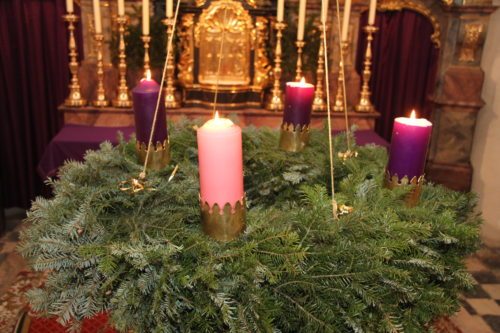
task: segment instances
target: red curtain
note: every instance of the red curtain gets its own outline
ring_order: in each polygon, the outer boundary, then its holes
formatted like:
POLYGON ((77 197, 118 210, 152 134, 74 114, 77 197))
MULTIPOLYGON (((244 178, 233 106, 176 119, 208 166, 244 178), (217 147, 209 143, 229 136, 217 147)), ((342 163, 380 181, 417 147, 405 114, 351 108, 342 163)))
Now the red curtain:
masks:
MULTIPOLYGON (((412 109, 416 109, 420 117, 429 118, 431 109, 428 99, 434 91, 438 61, 439 50, 431 40, 433 26, 426 17, 416 12, 408 10, 396 11, 378 12, 375 24, 379 29, 375 36, 372 46, 373 54, 372 76, 370 82, 370 86, 372 93, 372 101, 381 116, 376 125, 376 132, 387 140, 391 138, 393 119, 398 116, 409 115, 412 109)), ((359 39, 356 60, 356 69, 358 73, 362 73, 366 46, 366 34, 360 29, 359 39)), ((361 16, 360 26, 364 27, 367 23, 367 12, 361 16)))
POLYGON ((69 74, 68 65, 67 35, 65 23, 61 17, 65 12, 65 0, 1 0, 0 5, 0 143, 1 164, 0 182, 6 207, 14 206, 27 207, 35 196, 40 193, 43 183, 36 173, 36 166, 47 144, 60 127, 61 120, 56 107, 64 100, 68 91, 69 74))

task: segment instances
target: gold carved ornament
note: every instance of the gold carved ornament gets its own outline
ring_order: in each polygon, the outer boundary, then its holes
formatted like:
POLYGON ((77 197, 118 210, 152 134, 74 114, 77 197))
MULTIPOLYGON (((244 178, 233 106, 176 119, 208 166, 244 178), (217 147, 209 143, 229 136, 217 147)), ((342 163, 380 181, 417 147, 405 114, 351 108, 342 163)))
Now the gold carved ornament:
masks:
POLYGON ((459 62, 474 62, 476 57, 476 52, 479 46, 483 29, 484 28, 483 24, 477 23, 469 23, 464 25, 464 34, 461 48, 459 52, 459 62))
POLYGON ((255 53, 254 62, 254 72, 253 85, 261 89, 263 89, 267 87, 270 81, 270 72, 272 68, 269 61, 267 54, 266 47, 268 36, 268 19, 260 16, 256 18, 254 33, 254 55, 255 53))
POLYGON ((433 33, 431 36, 431 40, 435 45, 436 48, 440 48, 441 44, 440 38, 441 36, 441 28, 439 23, 436 17, 432 13, 432 11, 422 4, 417 2, 406 0, 383 0, 377 4, 377 11, 400 11, 405 9, 414 11, 425 16, 427 18, 428 18, 434 29, 433 33))
MULTIPOLYGON (((195 0, 195 4, 197 7, 201 7, 201 6, 205 5, 206 1, 207 0, 195 0)), ((257 6, 256 1, 254 0, 246 0, 246 3, 252 7, 256 8, 257 6)))
POLYGON ((250 81, 250 54, 252 46, 252 42, 251 37, 253 28, 252 19, 247 10, 245 10, 240 2, 229 0, 219 0, 211 3, 209 7, 205 9, 199 18, 199 22, 195 25, 194 34, 195 46, 199 48, 199 75, 198 80, 201 84, 213 86, 218 81, 220 85, 233 86, 249 85, 250 81), (222 31, 225 31, 224 36, 224 49, 222 66, 217 77, 219 46, 221 42, 222 31))
POLYGON ((181 19, 180 26, 177 33, 179 38, 180 44, 180 56, 178 66, 178 79, 181 85, 186 86, 192 85, 194 81, 193 73, 194 63, 194 49, 193 36, 194 14, 184 14, 181 19))

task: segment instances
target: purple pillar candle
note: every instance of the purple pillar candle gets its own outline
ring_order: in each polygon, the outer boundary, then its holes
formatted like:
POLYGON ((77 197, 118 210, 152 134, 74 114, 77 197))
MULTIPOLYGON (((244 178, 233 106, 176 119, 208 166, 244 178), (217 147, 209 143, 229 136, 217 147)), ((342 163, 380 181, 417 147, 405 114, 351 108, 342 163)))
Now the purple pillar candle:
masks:
POLYGON ((411 118, 399 117, 395 119, 392 136, 389 159, 387 170, 391 177, 397 175, 400 180, 406 175, 410 181, 414 177, 419 177, 424 174, 425 163, 432 127, 432 123, 427 120, 422 118, 418 119, 415 116, 415 111, 412 111, 411 118))
MULTIPOLYGON (((136 87, 132 90, 133 104, 137 141, 143 143, 147 146, 151 133, 153 120, 160 88, 159 84, 151 78, 149 70, 146 74, 146 78, 142 79, 136 87)), ((167 139, 167 130, 165 109, 164 104, 160 101, 156 124, 153 137, 152 144, 155 145, 159 142, 162 143, 167 139)))
POLYGON ((305 82, 304 78, 299 82, 288 82, 286 85, 285 108, 284 107, 283 123, 298 125, 309 125, 310 123, 312 106, 314 95, 314 85, 305 82))

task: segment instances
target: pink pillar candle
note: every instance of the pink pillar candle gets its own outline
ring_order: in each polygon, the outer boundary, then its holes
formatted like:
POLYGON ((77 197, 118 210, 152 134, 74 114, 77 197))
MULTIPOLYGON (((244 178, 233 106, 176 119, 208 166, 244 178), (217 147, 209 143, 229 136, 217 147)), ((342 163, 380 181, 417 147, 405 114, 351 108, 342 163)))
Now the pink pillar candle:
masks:
POLYGON ((200 181, 200 195, 202 203, 207 203, 211 208, 215 203, 222 209, 227 202, 234 208, 236 203, 244 197, 243 172, 242 139, 241 128, 226 118, 219 118, 217 112, 214 118, 208 121, 200 128, 197 131, 197 137, 200 181))
POLYGON ((425 163, 432 129, 432 123, 427 120, 422 118, 418 119, 415 116, 415 111, 412 111, 411 118, 399 117, 395 119, 392 135, 389 160, 387 170, 391 177, 397 175, 400 180, 406 175, 410 180, 414 177, 419 177, 424 174, 425 163))

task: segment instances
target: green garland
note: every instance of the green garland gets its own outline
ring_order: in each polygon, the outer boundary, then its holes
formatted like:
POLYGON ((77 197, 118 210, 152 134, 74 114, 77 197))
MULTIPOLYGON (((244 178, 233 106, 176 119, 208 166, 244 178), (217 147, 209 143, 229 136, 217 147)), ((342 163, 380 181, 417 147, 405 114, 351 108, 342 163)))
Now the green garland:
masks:
MULTIPOLYGON (((109 310, 114 325, 119 331, 152 332, 412 332, 427 331, 431 322, 437 317, 454 313, 459 307, 458 293, 473 283, 463 264, 463 258, 477 249, 480 218, 472 213, 475 200, 473 195, 453 192, 439 186, 425 185, 420 205, 411 209, 403 205, 406 189, 388 190, 381 186, 386 158, 385 150, 376 146, 356 147, 360 155, 343 163, 336 159, 336 198, 339 203, 354 206, 353 212, 334 221, 327 189, 328 179, 327 141, 325 132, 313 131, 310 146, 303 153, 291 154, 277 150, 278 132, 271 130, 250 128, 244 131, 245 187, 248 198, 247 229, 238 240, 226 243, 215 242, 201 233, 198 194, 197 148, 192 122, 170 126, 173 163, 166 170, 148 174, 150 189, 133 195, 120 191, 120 182, 137 176, 141 169, 135 159, 133 142, 124 142, 115 147, 103 142, 100 151, 88 151, 84 163, 70 162, 62 168, 59 180, 51 182, 55 192, 52 199, 39 198, 34 202, 27 219, 30 225, 23 234, 20 250, 36 271, 50 270, 49 278, 43 289, 34 289, 27 293, 33 309, 47 315, 56 315, 62 323, 77 326, 79 320, 109 310), (166 181, 177 163, 180 170, 170 183, 166 181)), ((342 151, 345 137, 338 137, 334 145, 342 151)))

